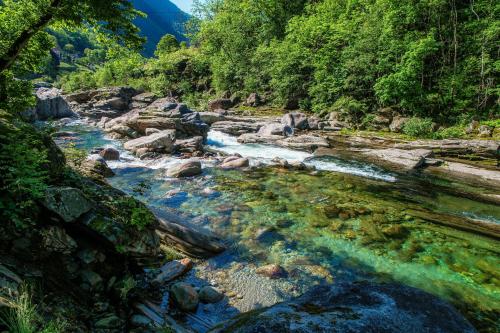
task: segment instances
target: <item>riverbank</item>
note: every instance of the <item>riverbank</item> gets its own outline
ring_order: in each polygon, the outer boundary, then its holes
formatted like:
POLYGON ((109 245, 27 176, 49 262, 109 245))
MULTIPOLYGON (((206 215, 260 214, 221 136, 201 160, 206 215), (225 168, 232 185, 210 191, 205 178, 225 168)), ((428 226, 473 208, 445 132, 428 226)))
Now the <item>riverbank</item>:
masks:
MULTIPOLYGON (((213 233, 224 240, 226 251, 209 259, 197 262, 190 272, 183 263, 174 270, 185 274, 182 280, 195 287, 182 286, 185 298, 172 295, 173 286, 179 280, 167 281, 145 293, 137 309, 149 318, 149 325, 160 324, 172 315, 180 322, 200 332, 244 312, 288 300, 305 292, 314 285, 366 280, 378 283, 390 281, 424 289, 453 303, 482 332, 498 326, 495 305, 498 301, 498 227, 500 213, 494 199, 487 200, 487 193, 495 195, 495 186, 474 187, 456 179, 452 182, 424 174, 433 166, 420 165, 408 168, 379 166, 367 162, 356 147, 348 149, 351 155, 339 158, 340 140, 331 139, 343 133, 301 128, 302 116, 286 116, 291 124, 284 124, 283 117, 240 115, 229 110, 197 113, 172 100, 154 100, 151 96, 131 95, 119 90, 88 93, 68 108, 71 112, 80 113, 85 119, 60 121, 63 127, 53 135, 62 147, 70 144, 100 156, 114 175, 106 181, 143 202, 162 220, 168 222, 167 228, 171 236, 161 238, 168 244, 177 239, 178 250, 196 257, 210 242, 195 239, 199 233, 188 234, 183 228, 213 233), (182 310, 183 301, 199 297, 204 287, 215 287, 224 297, 216 303, 198 303, 196 309, 182 310), (130 103, 140 103, 139 108, 130 110, 130 103), (177 235, 184 236, 184 241, 179 243, 177 235), (333 149, 334 153, 320 154, 333 149)), ((368 146, 369 150, 396 149, 385 144, 368 146)), ((169 260, 162 271, 170 272, 172 264, 169 260)), ((421 155, 425 162, 431 161, 431 157, 421 155)), ((358 136, 348 136, 348 140, 357 140, 358 136)), ((421 164, 420 159, 411 163, 421 164)))

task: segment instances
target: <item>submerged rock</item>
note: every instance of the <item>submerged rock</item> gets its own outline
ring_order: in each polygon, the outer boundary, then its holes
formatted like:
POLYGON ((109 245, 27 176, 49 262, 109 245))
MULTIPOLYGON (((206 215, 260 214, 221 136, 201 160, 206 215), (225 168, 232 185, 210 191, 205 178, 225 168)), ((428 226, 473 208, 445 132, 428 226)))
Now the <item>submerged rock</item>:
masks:
POLYGON ((212 303, 216 303, 220 301, 224 298, 224 296, 220 291, 213 287, 209 286, 205 286, 200 289, 199 296, 201 302, 207 304, 212 303))
POLYGON ((198 294, 194 288, 190 285, 184 282, 180 282, 175 284, 171 288, 171 296, 174 302, 179 308, 180 310, 184 311, 188 311, 188 312, 196 310, 198 306, 199 302, 199 298, 198 294))
POLYGON ((282 278, 286 276, 286 271, 280 266, 276 264, 269 264, 271 265, 262 266, 256 269, 256 273, 262 275, 263 275, 272 279, 277 279, 282 278))
POLYGON ((330 286, 317 286, 299 298, 267 308, 259 309, 239 315, 228 321, 219 325, 209 332, 214 333, 256 333, 300 333, 313 332, 317 333, 346 332, 372 333, 385 332, 389 333, 412 332, 416 333, 433 332, 450 333, 455 332, 472 333, 477 331, 451 305, 434 296, 414 288, 393 284, 376 284, 368 282, 346 283, 330 286))

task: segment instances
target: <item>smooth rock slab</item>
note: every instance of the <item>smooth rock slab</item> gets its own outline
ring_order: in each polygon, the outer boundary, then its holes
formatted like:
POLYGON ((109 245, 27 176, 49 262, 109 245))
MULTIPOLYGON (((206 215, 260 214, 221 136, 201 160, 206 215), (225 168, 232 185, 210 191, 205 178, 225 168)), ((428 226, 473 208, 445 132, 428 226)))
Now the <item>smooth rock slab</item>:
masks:
POLYGON ((259 309, 241 314, 209 331, 213 333, 307 333, 311 332, 320 333, 342 333, 346 332, 355 333, 398 333, 402 332, 423 333, 437 332, 444 333, 472 333, 476 331, 467 320, 450 305, 439 298, 414 288, 393 284, 376 284, 367 282, 346 283, 330 286, 317 286, 302 296, 291 301, 278 304, 269 308, 259 309))
POLYGON ((190 270, 193 266, 193 262, 188 258, 186 258, 179 260, 175 260, 167 263, 160 268, 160 272, 154 280, 154 282, 163 283, 168 282, 184 274, 190 270))

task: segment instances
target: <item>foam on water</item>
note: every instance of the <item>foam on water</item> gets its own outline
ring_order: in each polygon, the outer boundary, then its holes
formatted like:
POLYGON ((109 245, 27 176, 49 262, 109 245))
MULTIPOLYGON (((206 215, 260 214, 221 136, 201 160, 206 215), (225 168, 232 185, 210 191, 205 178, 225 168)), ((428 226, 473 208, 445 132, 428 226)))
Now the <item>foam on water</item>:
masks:
POLYGON ((208 145, 212 148, 228 154, 233 154, 238 153, 245 157, 265 163, 271 163, 272 159, 277 158, 281 158, 291 162, 303 162, 307 165, 313 166, 322 171, 330 171, 351 174, 391 182, 395 182, 396 178, 392 175, 377 169, 373 166, 335 160, 328 160, 315 158, 312 154, 306 152, 273 146, 260 144, 245 144, 239 143, 235 137, 216 131, 210 131, 208 135, 208 145))

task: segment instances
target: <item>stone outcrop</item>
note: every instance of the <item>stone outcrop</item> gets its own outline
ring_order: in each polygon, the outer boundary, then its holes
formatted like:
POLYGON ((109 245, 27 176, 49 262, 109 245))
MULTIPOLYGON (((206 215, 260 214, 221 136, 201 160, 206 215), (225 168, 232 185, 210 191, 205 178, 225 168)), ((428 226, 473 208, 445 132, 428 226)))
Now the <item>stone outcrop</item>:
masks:
POLYGON ((293 112, 287 114, 283 116, 282 121, 281 119, 282 124, 289 126, 289 127, 301 130, 305 130, 309 129, 308 117, 305 114, 297 112, 293 112))
POLYGON ((299 298, 267 308, 254 310, 247 313, 241 314, 211 330, 210 333, 249 333, 253 332, 266 333, 296 333, 315 332, 319 333, 344 332, 362 333, 371 332, 385 332, 389 333, 410 332, 420 333, 431 332, 450 333, 454 332, 473 333, 477 332, 472 325, 449 304, 434 296, 414 288, 393 284, 376 284, 367 282, 342 283, 331 286, 316 286, 299 298))
POLYGON ((293 135, 293 127, 290 126, 286 124, 275 123, 271 123, 265 125, 260 128, 257 134, 261 136, 279 135, 280 136, 289 136, 293 135))
POLYGON ((247 122, 239 121, 231 121, 225 120, 227 121, 221 121, 213 123, 211 127, 212 130, 222 132, 230 135, 237 136, 244 134, 251 133, 255 133, 265 124, 261 123, 257 123, 252 121, 247 122))
POLYGON ((55 88, 41 88, 36 91, 36 106, 33 110, 28 110, 22 113, 23 117, 30 121, 41 120, 58 119, 70 117, 74 117, 77 115, 72 110, 66 98, 61 95, 61 91, 55 88))
POLYGON ((425 164, 426 158, 430 158, 434 156, 432 150, 419 149, 411 150, 404 150, 392 148, 387 149, 371 149, 362 151, 360 152, 366 156, 371 157, 375 159, 379 159, 386 163, 394 164, 402 169, 407 171, 417 169, 423 167, 425 164))

